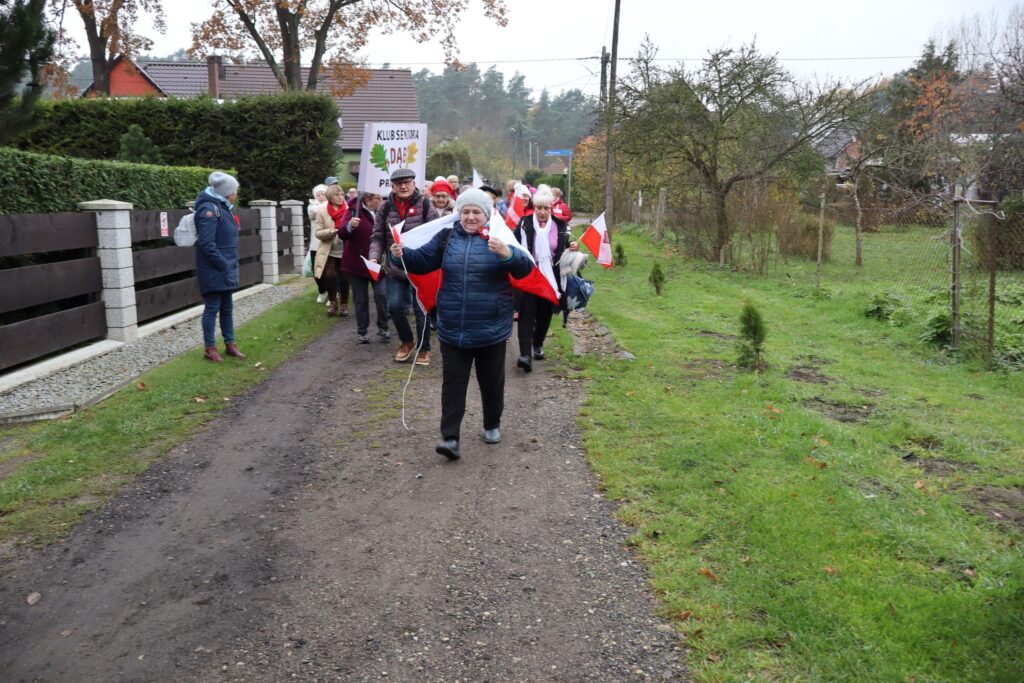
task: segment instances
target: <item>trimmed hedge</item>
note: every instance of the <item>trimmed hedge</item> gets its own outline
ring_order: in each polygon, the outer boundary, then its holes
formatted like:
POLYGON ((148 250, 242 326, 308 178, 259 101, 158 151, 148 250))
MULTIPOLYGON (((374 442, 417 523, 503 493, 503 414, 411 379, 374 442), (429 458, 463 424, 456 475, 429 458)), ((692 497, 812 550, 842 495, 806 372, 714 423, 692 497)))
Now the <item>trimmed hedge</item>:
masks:
POLYGON ((110 199, 130 202, 139 210, 182 208, 207 186, 207 179, 212 169, 189 167, 170 167, 112 161, 89 160, 27 152, 0 147, 0 213, 38 213, 76 211, 78 202, 100 199, 110 199))
POLYGON ((87 98, 40 102, 41 125, 17 137, 11 144, 23 150, 91 159, 118 159, 121 137, 133 123, 138 125, 158 149, 164 162, 172 166, 196 166, 237 170, 241 201, 299 199, 308 196, 310 189, 332 173, 339 150, 335 144, 339 135, 337 106, 328 96, 312 93, 244 97, 236 101, 218 103, 208 97, 183 99, 150 97, 125 99, 87 98))

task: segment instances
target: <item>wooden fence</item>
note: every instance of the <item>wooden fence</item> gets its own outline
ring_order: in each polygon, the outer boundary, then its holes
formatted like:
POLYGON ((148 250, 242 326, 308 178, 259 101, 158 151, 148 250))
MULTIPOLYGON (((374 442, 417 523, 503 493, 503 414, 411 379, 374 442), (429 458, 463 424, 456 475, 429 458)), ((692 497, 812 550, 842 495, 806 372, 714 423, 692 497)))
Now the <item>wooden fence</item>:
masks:
POLYGON ((102 285, 100 261, 95 255, 98 240, 94 215, 85 213, 16 215, 0 215, 0 268, 4 262, 15 266, 0 269, 0 370, 106 335, 107 330, 104 305, 100 300, 102 285))
MULTIPOLYGON (((202 302, 195 270, 195 247, 177 247, 171 238, 161 237, 161 213, 166 213, 169 225, 174 227, 187 210, 166 211, 132 211, 132 236, 137 315, 139 323, 147 322, 173 312, 202 302)), ((260 227, 259 212, 253 209, 239 209, 237 213, 241 222, 239 245, 240 271, 240 287, 246 287, 262 281, 260 227)))
MULTIPOLYGON (((195 270, 195 248, 176 247, 170 234, 187 210, 131 211, 128 204, 104 201, 82 204, 87 210, 79 213, 0 215, 0 372, 72 347, 105 337, 130 342, 135 339, 137 325, 202 302, 195 270), (88 204, 104 204, 98 209, 88 204)), ((294 242, 291 230, 292 208, 278 208, 268 202, 262 207, 237 209, 240 222, 239 256, 241 288, 262 282, 277 282, 278 275, 295 272, 294 242)))

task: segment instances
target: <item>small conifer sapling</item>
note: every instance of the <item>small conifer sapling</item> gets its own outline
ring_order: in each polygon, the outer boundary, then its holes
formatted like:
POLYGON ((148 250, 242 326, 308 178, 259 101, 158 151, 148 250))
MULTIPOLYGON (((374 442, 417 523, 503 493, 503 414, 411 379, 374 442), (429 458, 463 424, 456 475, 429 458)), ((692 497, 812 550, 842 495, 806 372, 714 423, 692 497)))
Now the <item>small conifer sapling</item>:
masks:
POLYGON ((617 243, 615 249, 615 254, 614 261, 616 266, 621 267, 625 266, 627 261, 626 255, 621 243, 617 243))
POLYGON ((759 372, 763 371, 767 366, 764 355, 764 344, 766 336, 766 329, 761 313, 748 301, 744 306, 740 318, 740 328, 739 355, 737 362, 738 366, 759 372))
POLYGON ((649 278, 649 282, 654 287, 656 294, 660 296, 665 283, 665 276, 661 268, 659 263, 655 260, 649 278))

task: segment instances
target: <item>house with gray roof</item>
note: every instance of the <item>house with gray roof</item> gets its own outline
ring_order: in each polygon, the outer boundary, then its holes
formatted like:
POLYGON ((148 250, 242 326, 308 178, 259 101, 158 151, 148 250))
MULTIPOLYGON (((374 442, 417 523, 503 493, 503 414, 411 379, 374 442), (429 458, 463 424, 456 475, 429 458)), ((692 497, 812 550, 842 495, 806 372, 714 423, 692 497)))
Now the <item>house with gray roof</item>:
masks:
MULTIPOLYGON (((133 61, 118 56, 111 75, 111 97, 153 96, 186 98, 207 95, 219 100, 228 100, 247 95, 276 94, 282 90, 270 67, 263 63, 233 64, 218 56, 212 56, 205 61, 133 61)), ((419 122, 418 102, 411 71, 402 69, 369 69, 366 82, 349 95, 338 97, 332 93, 333 83, 329 74, 323 73, 318 80, 317 91, 332 96, 341 114, 340 127, 338 177, 342 185, 354 185, 358 175, 364 122, 419 122)), ((305 67, 301 69, 303 82, 308 78, 309 69, 305 67)), ((92 84, 82 92, 82 96, 90 96, 92 84)))

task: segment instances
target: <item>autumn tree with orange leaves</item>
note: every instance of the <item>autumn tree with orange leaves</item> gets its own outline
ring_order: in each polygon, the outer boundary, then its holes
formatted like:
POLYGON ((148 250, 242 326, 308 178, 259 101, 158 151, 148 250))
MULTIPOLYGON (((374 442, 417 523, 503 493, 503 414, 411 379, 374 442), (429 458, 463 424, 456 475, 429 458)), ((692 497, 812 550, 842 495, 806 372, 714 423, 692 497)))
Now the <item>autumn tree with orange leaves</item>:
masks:
POLYGON ((110 76, 116 57, 123 56, 133 58, 151 47, 152 41, 137 30, 141 14, 146 14, 153 28, 162 34, 165 29, 163 10, 159 0, 51 0, 51 18, 58 32, 56 57, 47 74, 49 84, 56 87, 58 94, 74 94, 67 88, 67 72, 74 59, 77 46, 61 29, 67 11, 70 7, 76 11, 84 25, 93 77, 93 88, 96 94, 110 94, 110 76))
MULTIPOLYGON (((434 0, 214 0, 213 15, 204 22, 193 24, 193 54, 201 56, 216 53, 226 53, 237 60, 255 56, 270 65, 282 90, 315 90, 324 69, 331 68, 336 86, 346 68, 359 64, 357 52, 365 46, 370 30, 381 29, 386 33, 408 33, 417 43, 435 40, 444 46, 447 61, 457 63, 457 48, 454 31, 458 19, 466 10, 471 0, 449 0, 440 4, 434 0), (307 79, 302 78, 301 59, 303 49, 312 55, 307 79)), ((481 0, 486 15, 503 27, 507 22, 505 0, 481 0)))

